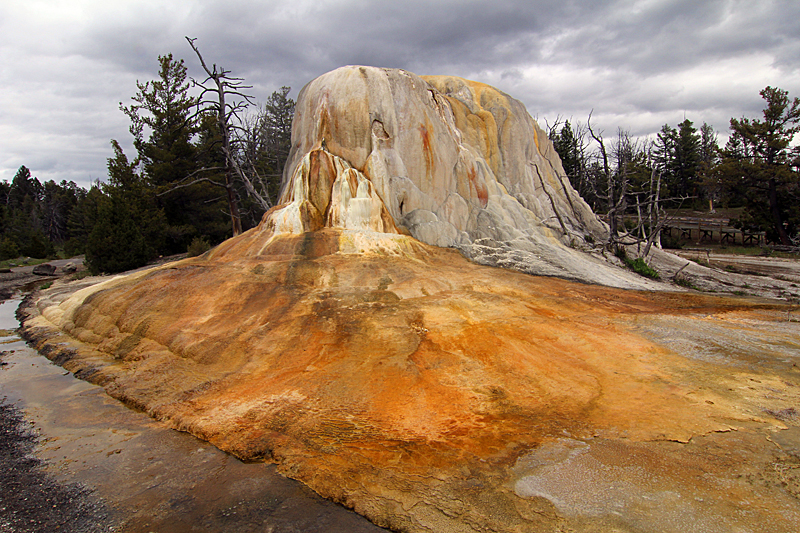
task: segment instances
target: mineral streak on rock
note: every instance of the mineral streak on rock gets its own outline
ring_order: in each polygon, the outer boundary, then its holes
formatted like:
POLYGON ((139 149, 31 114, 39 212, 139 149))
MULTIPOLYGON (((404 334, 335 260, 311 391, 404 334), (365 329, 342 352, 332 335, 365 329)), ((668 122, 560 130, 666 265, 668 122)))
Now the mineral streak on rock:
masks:
MULTIPOLYGON (((281 471, 384 526, 410 532, 565 531, 652 531, 652 521, 638 519, 652 503, 683 498, 683 516, 703 516, 702 524, 729 526, 715 516, 733 515, 744 530, 768 522, 772 531, 793 531, 770 516, 800 520, 795 496, 771 485, 749 486, 747 465, 784 464, 764 449, 765 435, 791 422, 773 417, 800 403, 800 377, 791 362, 798 359, 798 323, 785 321, 786 309, 776 305, 678 293, 633 291, 536 276, 475 264, 456 251, 428 244, 457 247, 473 258, 482 245, 496 260, 507 245, 520 262, 533 249, 552 273, 632 287, 626 276, 564 245, 561 223, 572 237, 606 231, 564 181, 560 181, 552 147, 518 102, 489 87, 453 78, 420 78, 403 71, 345 67, 312 82, 301 93, 293 133, 293 154, 286 170, 281 204, 266 214, 261 224, 200 257, 103 281, 55 284, 24 309, 25 334, 56 363, 104 387, 108 393, 244 459, 276 461, 281 471), (569 509, 574 483, 602 478, 609 471, 621 482, 607 489, 615 498, 594 498, 582 511, 569 509), (678 453, 675 447, 653 445, 691 442, 707 434, 710 444, 678 453), (611 453, 618 449, 649 477, 643 481, 611 453), (713 434, 737 426, 747 438, 714 439, 713 434), (629 514, 602 506, 611 499, 627 502, 629 514), (686 481, 671 465, 702 473, 686 481), (726 494, 754 494, 729 502, 726 494), (732 347, 715 340, 720 338, 737 338, 732 347), (741 442, 753 450, 737 456, 741 442)), ((668 531, 689 531, 686 519, 670 514, 668 531)))

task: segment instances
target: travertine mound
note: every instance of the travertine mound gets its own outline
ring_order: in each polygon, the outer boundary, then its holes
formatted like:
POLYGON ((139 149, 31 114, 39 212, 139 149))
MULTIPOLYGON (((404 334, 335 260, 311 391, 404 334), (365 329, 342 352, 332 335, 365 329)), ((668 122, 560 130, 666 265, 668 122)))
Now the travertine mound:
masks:
POLYGON ((518 102, 489 87, 453 78, 420 78, 403 71, 346 66, 311 82, 300 95, 281 204, 266 214, 260 225, 199 257, 111 279, 55 284, 23 310, 25 334, 56 363, 102 386, 111 395, 245 459, 275 461, 283 473, 397 531, 450 533, 596 531, 796 531, 800 485, 791 451, 800 447, 796 406, 800 400, 800 326, 781 305, 687 294, 642 292, 530 275, 468 262, 453 246, 477 261, 622 287, 645 286, 633 277, 573 248, 589 236, 602 240, 606 230, 564 180, 551 145, 518 102))
POLYGON ((603 242, 609 231, 571 186, 551 142, 520 102, 487 85, 447 76, 419 77, 404 70, 349 66, 327 73, 308 84, 299 94, 292 134, 293 150, 285 168, 280 210, 272 213, 268 231, 298 233, 329 227, 387 232, 407 232, 424 243, 456 248, 478 263, 508 267, 534 274, 552 275, 622 287, 649 287, 644 281, 577 250, 586 248, 586 242, 603 242))

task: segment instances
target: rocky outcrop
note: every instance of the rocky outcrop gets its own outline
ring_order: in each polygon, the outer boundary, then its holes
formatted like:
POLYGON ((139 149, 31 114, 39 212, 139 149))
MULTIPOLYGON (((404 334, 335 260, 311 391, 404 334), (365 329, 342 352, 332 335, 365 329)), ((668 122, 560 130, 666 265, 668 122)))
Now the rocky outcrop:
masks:
POLYGON ((457 249, 478 263, 507 267, 534 274, 551 275, 622 287, 649 287, 644 281, 586 253, 590 244, 606 240, 608 230, 572 188, 549 139, 520 102, 487 85, 453 77, 437 76, 420 77, 403 70, 351 66, 338 69, 311 81, 299 94, 293 126, 291 155, 285 169, 280 207, 269 214, 264 230, 271 234, 300 233, 326 227, 394 233, 405 232, 425 243, 457 249))
POLYGON ((32 272, 33 274, 43 276, 51 276, 55 274, 56 268, 55 266, 47 263, 43 263, 33 267, 32 272))

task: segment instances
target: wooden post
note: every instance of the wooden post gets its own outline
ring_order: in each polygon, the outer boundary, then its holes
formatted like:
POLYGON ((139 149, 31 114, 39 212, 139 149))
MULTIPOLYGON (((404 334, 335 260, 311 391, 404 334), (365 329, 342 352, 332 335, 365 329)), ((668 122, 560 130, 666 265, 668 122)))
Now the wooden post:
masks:
POLYGON ((701 219, 698 219, 698 234, 697 245, 701 244, 702 236, 701 223, 701 219))

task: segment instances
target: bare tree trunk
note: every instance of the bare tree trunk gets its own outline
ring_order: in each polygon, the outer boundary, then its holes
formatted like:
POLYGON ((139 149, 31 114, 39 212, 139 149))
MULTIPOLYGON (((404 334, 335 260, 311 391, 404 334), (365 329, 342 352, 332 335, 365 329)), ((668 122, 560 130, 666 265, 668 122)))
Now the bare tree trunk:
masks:
POLYGON ((666 221, 666 212, 662 217, 660 209, 660 192, 662 175, 661 172, 657 172, 657 183, 655 195, 653 203, 656 215, 657 227, 658 227, 654 241, 658 248, 662 248, 661 239, 661 233, 663 226, 666 221))
POLYGON ((557 208, 553 198, 549 191, 546 188, 540 170, 535 162, 531 162, 534 166, 541 185, 543 191, 547 196, 549 200, 554 213, 563 231, 564 235, 568 235, 568 231, 564 222, 557 208))
POLYGON ((232 222, 232 228, 234 236, 242 233, 242 225, 235 187, 237 180, 241 182, 249 196, 253 198, 265 212, 272 207, 267 191, 258 191, 252 181, 262 181, 251 158, 247 152, 247 139, 242 140, 236 136, 236 132, 244 130, 239 113, 244 111, 252 101, 252 97, 242 93, 243 89, 251 87, 243 85, 241 79, 230 77, 230 72, 214 65, 209 69, 192 38, 185 37, 198 57, 207 77, 203 83, 194 83, 203 90, 197 107, 206 106, 204 110, 213 110, 222 140, 222 151, 225 158, 225 186, 232 222), (237 147, 245 143, 242 162, 237 147), (228 95, 239 98, 231 102, 225 101, 228 95), (212 93, 215 98, 204 100, 206 93, 212 93), (249 167, 246 171, 243 165, 249 167))
POLYGON ((225 78, 226 74, 224 70, 218 72, 215 64, 212 71, 208 68, 193 39, 185 37, 197 55, 204 70, 208 76, 207 80, 213 80, 215 89, 208 89, 201 85, 205 91, 216 92, 218 102, 214 105, 216 113, 216 120, 218 128, 223 140, 222 149, 226 160, 225 183, 226 193, 232 224, 232 232, 234 237, 242 233, 241 219, 235 195, 232 171, 232 158, 230 142, 230 130, 228 126, 228 109, 225 99, 226 92, 225 87, 225 78))
POLYGON ((784 226, 777 197, 777 186, 776 179, 773 177, 768 180, 768 196, 770 208, 770 212, 773 220, 773 225, 777 233, 782 245, 791 246, 792 244, 784 226))
POLYGON ((636 194, 636 200, 637 222, 637 226, 639 229, 639 235, 640 239, 645 240, 646 236, 645 230, 642 218, 641 208, 641 204, 640 199, 638 194, 636 194))
POLYGON ((661 174, 653 165, 650 178, 650 198, 648 204, 648 219, 649 229, 647 237, 647 243, 643 256, 647 257, 653 244, 661 249, 660 235, 665 221, 660 212, 659 202, 660 198, 661 174))
POLYGON ((603 164, 603 171, 607 181, 607 200, 609 208, 608 214, 611 240, 618 236, 616 213, 616 204, 614 198, 614 181, 611 175, 609 165, 607 152, 602 138, 602 134, 595 134, 591 126, 591 112, 587 122, 587 126, 591 137, 598 143, 602 158, 603 164))
POLYGON ((229 207, 231 219, 231 223, 233 236, 236 236, 242 233, 242 228, 241 219, 234 189, 232 176, 229 169, 225 171, 226 183, 226 195, 229 207))

